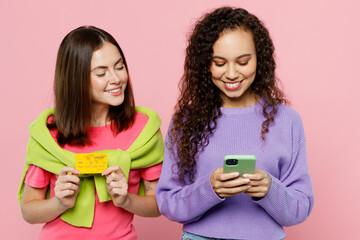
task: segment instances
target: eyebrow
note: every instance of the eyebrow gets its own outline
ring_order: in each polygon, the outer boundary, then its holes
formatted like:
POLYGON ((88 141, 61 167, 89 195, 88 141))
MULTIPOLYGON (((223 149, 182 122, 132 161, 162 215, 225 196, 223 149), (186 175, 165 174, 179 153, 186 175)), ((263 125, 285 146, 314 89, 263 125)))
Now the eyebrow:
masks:
MULTIPOLYGON (((95 67, 95 68, 91 70, 91 72, 96 70, 99 69, 106 69, 109 67, 105 66, 99 66, 95 67)), ((118 58, 120 59, 116 61, 114 65, 115 66, 124 60, 122 59, 124 58, 118 58)))
MULTIPOLYGON (((252 55, 250 54, 245 54, 241 55, 235 58, 238 59, 246 57, 250 57, 252 55)), ((218 56, 213 56, 212 58, 214 59, 215 58, 223 60, 227 60, 225 58, 218 56)))

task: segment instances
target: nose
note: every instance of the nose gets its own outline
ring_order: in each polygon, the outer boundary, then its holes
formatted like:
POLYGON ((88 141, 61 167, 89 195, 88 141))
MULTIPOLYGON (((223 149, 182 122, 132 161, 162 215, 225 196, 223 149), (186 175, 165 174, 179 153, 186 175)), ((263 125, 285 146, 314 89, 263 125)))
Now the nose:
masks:
POLYGON ((119 84, 121 82, 121 78, 120 77, 116 72, 112 71, 110 73, 110 77, 109 82, 112 84, 119 84))
POLYGON ((235 67, 234 64, 229 64, 225 74, 225 77, 230 80, 236 80, 239 76, 239 74, 236 69, 236 65, 235 67))

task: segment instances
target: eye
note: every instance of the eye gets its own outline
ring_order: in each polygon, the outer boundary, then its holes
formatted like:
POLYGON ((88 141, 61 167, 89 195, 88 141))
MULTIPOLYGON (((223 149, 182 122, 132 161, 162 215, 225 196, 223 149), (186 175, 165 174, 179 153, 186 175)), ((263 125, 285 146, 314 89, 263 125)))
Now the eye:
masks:
POLYGON ((248 64, 248 60, 247 62, 238 62, 239 65, 244 66, 248 64))
POLYGON ((105 73, 96 73, 96 76, 101 78, 102 77, 106 76, 105 75, 105 73))
POLYGON ((115 69, 119 71, 123 69, 124 69, 124 65, 122 64, 120 65, 115 66, 115 69))
POLYGON ((214 66, 220 67, 224 66, 226 62, 222 61, 218 61, 214 60, 213 63, 216 65, 214 66))
POLYGON ((249 56, 244 56, 237 59, 237 64, 241 66, 245 66, 248 65, 248 64, 251 59, 251 57, 249 56))

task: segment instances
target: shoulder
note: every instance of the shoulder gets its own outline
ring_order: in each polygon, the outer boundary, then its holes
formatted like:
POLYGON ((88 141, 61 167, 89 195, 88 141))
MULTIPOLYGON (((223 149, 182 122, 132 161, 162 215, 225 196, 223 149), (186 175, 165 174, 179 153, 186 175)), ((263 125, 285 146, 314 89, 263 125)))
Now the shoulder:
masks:
POLYGON ((291 132, 293 140, 297 142, 305 142, 305 138, 304 136, 305 134, 302 120, 300 114, 296 111, 290 107, 285 105, 279 104, 278 107, 278 112, 275 117, 275 124, 279 124, 279 128, 280 126, 284 131, 287 129, 291 132))
POLYGON ((160 120, 160 118, 156 111, 152 109, 144 107, 138 106, 136 106, 135 109, 138 115, 139 112, 141 115, 145 115, 146 116, 150 119, 150 118, 152 119, 156 119, 160 120))
POLYGON ((53 115, 54 113, 54 107, 47 109, 40 113, 40 115, 30 124, 29 129, 31 130, 33 128, 42 128, 47 125, 49 117, 53 115))
POLYGON ((138 111, 136 111, 135 115, 134 122, 131 128, 139 128, 143 129, 147 123, 149 119, 149 117, 143 113, 142 113, 138 111))
POLYGON ((301 117, 299 113, 297 111, 290 107, 286 105, 280 104, 278 104, 278 111, 275 117, 275 119, 277 118, 294 123, 302 123, 301 117))
POLYGON ((54 107, 50 108, 49 108, 40 113, 40 115, 30 124, 29 129, 30 135, 34 136, 38 136, 40 134, 38 133, 50 132, 50 134, 55 141, 58 131, 56 128, 53 128, 49 129, 48 124, 50 124, 53 122, 54 116, 53 117, 55 109, 54 107))
MULTIPOLYGON (((147 120, 146 124, 154 128, 159 128, 161 124, 161 120, 157 112, 152 109, 144 107, 137 106, 135 107, 136 113, 136 118, 143 119, 147 118, 147 120)), ((135 118, 135 122, 137 121, 135 118)))

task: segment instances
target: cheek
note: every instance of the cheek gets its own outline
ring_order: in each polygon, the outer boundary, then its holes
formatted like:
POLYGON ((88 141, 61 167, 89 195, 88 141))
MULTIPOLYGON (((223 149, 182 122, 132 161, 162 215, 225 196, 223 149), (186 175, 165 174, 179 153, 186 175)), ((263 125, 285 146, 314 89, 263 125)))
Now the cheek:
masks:
POLYGON ((123 84, 127 84, 127 83, 129 79, 128 73, 125 71, 123 71, 119 76, 120 79, 123 84))
POLYGON ((216 67, 211 67, 210 70, 212 78, 216 79, 220 79, 223 75, 224 74, 224 70, 221 69, 216 67))
POLYGON ((105 88, 106 90, 106 82, 99 79, 94 78, 92 79, 91 80, 91 91, 94 95, 95 94, 100 91, 104 91, 105 88))
POLYGON ((246 69, 243 70, 243 74, 246 78, 255 77, 257 65, 256 62, 252 64, 249 64, 246 69))

